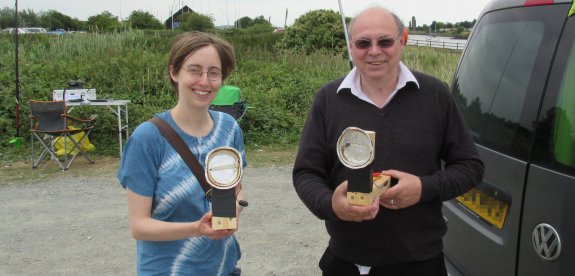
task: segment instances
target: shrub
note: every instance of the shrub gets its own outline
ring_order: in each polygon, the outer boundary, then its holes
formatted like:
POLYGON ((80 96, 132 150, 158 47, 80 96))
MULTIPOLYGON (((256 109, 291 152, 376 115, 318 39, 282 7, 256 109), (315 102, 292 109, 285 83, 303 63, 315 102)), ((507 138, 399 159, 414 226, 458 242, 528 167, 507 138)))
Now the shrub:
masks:
POLYGON ((346 43, 344 31, 342 27, 341 18, 339 14, 331 10, 313 10, 297 18, 293 25, 289 27, 285 30, 285 35, 281 43, 284 48, 300 50, 308 54, 320 49, 327 49, 335 53, 341 53, 346 51, 346 43))

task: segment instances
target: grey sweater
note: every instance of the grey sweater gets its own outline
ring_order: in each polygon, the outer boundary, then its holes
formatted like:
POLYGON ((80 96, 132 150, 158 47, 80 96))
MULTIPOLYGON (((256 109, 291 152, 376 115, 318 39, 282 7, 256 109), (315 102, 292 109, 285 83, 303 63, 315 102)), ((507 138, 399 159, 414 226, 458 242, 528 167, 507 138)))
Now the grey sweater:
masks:
POLYGON ((451 199, 473 188, 483 177, 483 164, 478 155, 468 129, 446 85, 433 77, 417 72, 413 72, 420 85, 420 89, 413 83, 409 83, 382 109, 359 99, 348 90, 336 91, 344 78, 336 80, 321 88, 315 98, 304 127, 293 171, 293 184, 300 198, 313 214, 324 220, 330 237, 329 246, 336 256, 353 263, 369 266, 423 260, 436 256, 442 251, 442 238, 447 229, 441 211, 442 201, 451 199), (422 196, 420 202, 408 208, 397 210, 391 210, 381 207, 375 220, 360 222, 349 222, 338 219, 331 206, 331 198, 335 187, 348 178, 350 171, 339 161, 336 151, 336 142, 343 130, 351 126, 376 132, 374 171, 393 169, 419 176, 422 182, 422 196))

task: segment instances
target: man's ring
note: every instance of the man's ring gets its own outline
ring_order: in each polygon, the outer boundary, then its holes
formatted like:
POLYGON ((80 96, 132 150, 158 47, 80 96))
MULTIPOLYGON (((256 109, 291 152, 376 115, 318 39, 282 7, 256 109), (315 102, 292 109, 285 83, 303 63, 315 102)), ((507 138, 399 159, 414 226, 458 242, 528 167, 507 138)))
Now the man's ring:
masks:
POLYGON ((390 204, 393 205, 394 205, 394 199, 391 199, 390 204))

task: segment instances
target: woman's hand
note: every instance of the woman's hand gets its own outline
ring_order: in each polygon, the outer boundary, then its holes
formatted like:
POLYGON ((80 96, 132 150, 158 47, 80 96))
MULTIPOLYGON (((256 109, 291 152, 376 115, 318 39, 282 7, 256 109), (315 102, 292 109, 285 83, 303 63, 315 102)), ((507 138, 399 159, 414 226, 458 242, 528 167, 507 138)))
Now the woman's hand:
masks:
POLYGON ((212 229, 212 213, 209 212, 203 215, 198 221, 190 222, 168 222, 155 219, 151 217, 152 198, 143 196, 133 192, 128 187, 127 192, 130 226, 131 232, 133 237, 138 240, 155 241, 170 241, 188 238, 198 236, 206 236, 211 239, 219 239, 230 236, 236 231, 236 229, 216 230, 212 229))
POLYGON ((204 214, 200 220, 196 222, 197 224, 197 231, 199 236, 206 236, 211 239, 216 240, 228 237, 235 233, 237 229, 230 229, 214 230, 212 227, 212 212, 207 212, 209 213, 204 214))

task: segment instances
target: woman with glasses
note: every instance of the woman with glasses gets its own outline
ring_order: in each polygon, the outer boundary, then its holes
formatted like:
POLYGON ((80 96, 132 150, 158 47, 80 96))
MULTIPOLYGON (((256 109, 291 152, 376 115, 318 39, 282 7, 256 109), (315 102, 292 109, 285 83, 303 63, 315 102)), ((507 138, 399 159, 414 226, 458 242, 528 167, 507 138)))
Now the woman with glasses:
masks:
POLYGON ((375 6, 362 11, 350 24, 350 51, 355 67, 347 75, 324 86, 317 94, 303 130, 293 172, 293 183, 300 198, 317 217, 324 221, 331 240, 319 263, 324 275, 446 275, 442 251, 442 238, 447 228, 441 212, 442 202, 453 198, 469 190, 481 180, 483 173, 483 164, 478 155, 468 129, 446 85, 434 77, 410 70, 400 61, 407 42, 407 30, 396 15, 383 8, 375 6), (366 206, 352 205, 347 198, 349 179, 357 179, 357 171, 346 168, 338 158, 337 143, 342 132, 350 127, 375 132, 373 170, 392 177, 398 182, 366 206))
MULTIPOLYGON (((118 173, 121 185, 126 189, 131 233, 137 241, 137 275, 240 275, 236 264, 240 257, 240 247, 234 235, 235 229, 215 230, 211 227, 211 204, 198 180, 179 155, 151 122, 144 122, 136 128, 126 145, 118 173)), ((177 104, 172 108, 155 116, 168 123, 184 141, 203 167, 206 154, 215 148, 224 146, 236 148, 243 158, 242 167, 247 166, 241 128, 229 114, 209 110, 210 103, 216 96, 223 82, 235 68, 234 50, 229 43, 214 35, 198 32, 179 34, 173 41, 169 55, 168 64, 169 77, 177 98, 177 104)), ((243 199, 243 192, 238 189, 237 200, 243 199)))

